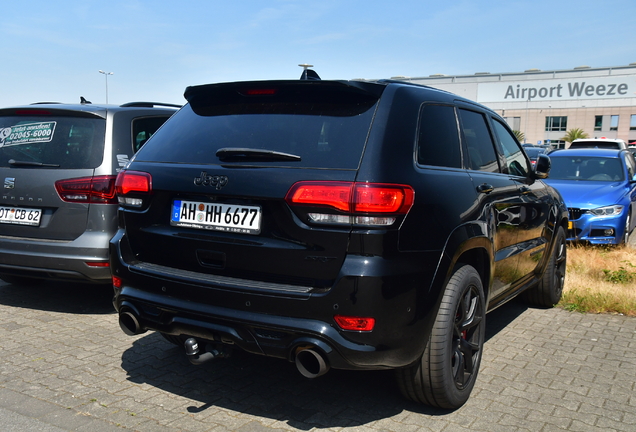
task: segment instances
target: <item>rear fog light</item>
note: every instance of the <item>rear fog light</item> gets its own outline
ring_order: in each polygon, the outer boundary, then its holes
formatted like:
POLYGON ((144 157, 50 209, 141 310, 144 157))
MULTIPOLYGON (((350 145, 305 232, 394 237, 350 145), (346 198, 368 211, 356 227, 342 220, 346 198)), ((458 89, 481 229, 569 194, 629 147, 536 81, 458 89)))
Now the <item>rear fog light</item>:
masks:
POLYGON ((375 319, 370 317, 357 317, 349 316, 335 315, 334 319, 340 328, 344 330, 359 331, 364 331, 369 332, 373 330, 375 323, 375 319))

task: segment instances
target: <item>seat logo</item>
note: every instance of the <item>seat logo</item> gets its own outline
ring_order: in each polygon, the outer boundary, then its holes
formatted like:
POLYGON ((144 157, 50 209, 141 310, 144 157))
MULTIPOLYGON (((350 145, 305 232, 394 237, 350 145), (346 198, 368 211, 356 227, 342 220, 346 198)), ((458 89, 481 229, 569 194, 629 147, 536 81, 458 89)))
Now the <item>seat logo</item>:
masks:
POLYGON ((209 175, 204 170, 199 177, 194 178, 194 184, 198 186, 210 186, 214 187, 218 190, 225 186, 229 181, 229 177, 222 175, 209 175))
POLYGON ((4 188, 7 189, 14 189, 15 185, 15 178, 12 178, 8 177, 4 179, 4 188))

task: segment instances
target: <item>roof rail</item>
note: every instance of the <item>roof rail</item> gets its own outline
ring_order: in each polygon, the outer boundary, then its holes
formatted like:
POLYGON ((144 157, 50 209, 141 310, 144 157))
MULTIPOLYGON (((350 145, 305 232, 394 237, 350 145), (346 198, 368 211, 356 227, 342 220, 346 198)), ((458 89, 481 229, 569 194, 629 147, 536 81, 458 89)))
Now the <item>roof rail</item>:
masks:
POLYGON ((31 105, 46 104, 62 104, 59 102, 34 102, 36 103, 31 103, 31 105))
POLYGON ((183 106, 181 105, 174 104, 155 102, 131 102, 120 105, 122 107, 142 107, 151 108, 157 106, 169 107, 176 108, 180 108, 183 106))

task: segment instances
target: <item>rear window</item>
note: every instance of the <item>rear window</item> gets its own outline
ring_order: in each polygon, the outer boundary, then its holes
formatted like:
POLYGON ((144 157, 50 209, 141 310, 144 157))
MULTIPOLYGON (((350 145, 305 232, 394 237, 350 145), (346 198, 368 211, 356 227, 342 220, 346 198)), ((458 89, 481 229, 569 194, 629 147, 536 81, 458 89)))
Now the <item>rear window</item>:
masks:
POLYGON ((580 142, 572 142, 569 148, 573 149, 578 148, 594 148, 615 149, 619 149, 622 147, 617 142, 609 141, 582 141, 580 142))
POLYGON ((173 162, 197 164, 236 164, 244 166, 280 166, 302 168, 356 169, 359 164, 377 103, 377 96, 340 88, 302 86, 302 88, 285 88, 279 93, 261 95, 257 92, 268 92, 270 87, 263 89, 249 89, 250 93, 242 88, 237 91, 231 87, 205 88, 191 97, 190 103, 175 114, 136 156, 136 160, 158 162, 173 162), (216 155, 222 148, 225 153, 225 158, 216 155))
POLYGON ((4 116, 0 117, 0 166, 4 167, 13 166, 35 166, 42 164, 50 168, 73 169, 90 169, 98 167, 101 163, 103 158, 105 129, 105 120, 97 118, 83 118, 60 116, 4 116))

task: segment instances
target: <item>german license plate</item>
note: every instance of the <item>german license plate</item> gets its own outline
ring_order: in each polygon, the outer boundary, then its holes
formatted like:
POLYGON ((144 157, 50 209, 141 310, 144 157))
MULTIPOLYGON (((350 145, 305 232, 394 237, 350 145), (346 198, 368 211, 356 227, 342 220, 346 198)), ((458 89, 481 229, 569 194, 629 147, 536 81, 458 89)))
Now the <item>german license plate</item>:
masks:
POLYGON ((247 206, 230 204, 208 203, 192 201, 176 200, 173 203, 170 225, 177 226, 231 232, 249 234, 259 234, 261 229, 261 207, 255 206, 247 206))
POLYGON ((8 207, 0 207, 0 223, 11 224, 34 226, 38 226, 40 225, 42 210, 40 209, 8 207))

